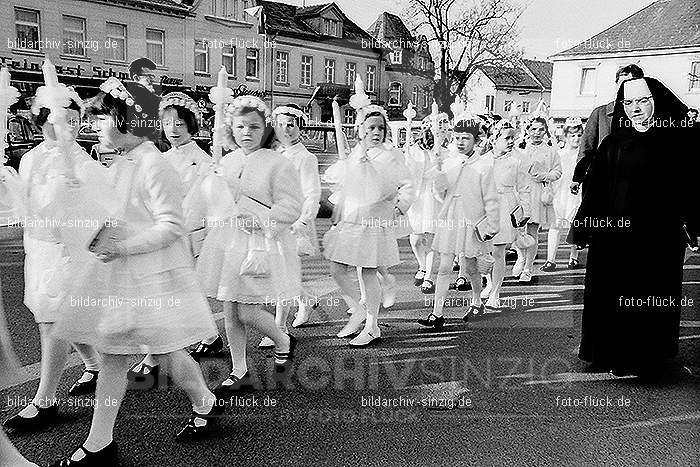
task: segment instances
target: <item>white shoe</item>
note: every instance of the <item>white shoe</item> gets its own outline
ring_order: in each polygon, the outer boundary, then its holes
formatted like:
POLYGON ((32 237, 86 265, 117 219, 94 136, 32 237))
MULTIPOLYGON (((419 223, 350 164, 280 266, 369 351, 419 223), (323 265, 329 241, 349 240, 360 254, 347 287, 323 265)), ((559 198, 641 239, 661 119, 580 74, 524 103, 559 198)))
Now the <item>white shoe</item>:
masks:
POLYGON ((276 346, 275 345, 274 341, 270 338, 266 336, 261 340, 261 341, 258 346, 259 348, 264 349, 269 348, 273 348, 276 346))
POLYGON ((492 282, 489 274, 485 277, 487 278, 487 283, 486 287, 482 289, 480 296, 483 299, 487 299, 490 295, 492 288, 492 282))
POLYGON ((356 347, 364 347, 370 344, 375 341, 381 337, 381 333, 378 327, 376 331, 369 332, 363 329, 361 333, 349 342, 349 345, 356 347))
POLYGON ((519 257, 513 267, 512 271, 512 275, 513 277, 517 277, 521 275, 524 269, 525 263, 524 257, 523 259, 519 257))
POLYGON ((367 315, 366 307, 362 306, 361 308, 356 310, 351 316, 349 320, 340 332, 338 332, 337 337, 342 338, 348 337, 353 335, 357 333, 363 325, 367 315))
POLYGON ((529 270, 525 270, 520 274, 519 281, 519 282, 524 283, 530 283, 532 279, 532 274, 529 270))
POLYGON ((382 290, 382 304, 383 308, 389 308, 393 306, 395 302, 396 295, 397 289, 397 282, 394 276, 389 273, 386 280, 380 279, 380 283, 382 290))
POLYGON ((300 302, 297 313, 295 314, 295 318, 292 324, 292 327, 296 328, 301 326, 308 322, 310 314, 309 308, 302 302, 300 302))

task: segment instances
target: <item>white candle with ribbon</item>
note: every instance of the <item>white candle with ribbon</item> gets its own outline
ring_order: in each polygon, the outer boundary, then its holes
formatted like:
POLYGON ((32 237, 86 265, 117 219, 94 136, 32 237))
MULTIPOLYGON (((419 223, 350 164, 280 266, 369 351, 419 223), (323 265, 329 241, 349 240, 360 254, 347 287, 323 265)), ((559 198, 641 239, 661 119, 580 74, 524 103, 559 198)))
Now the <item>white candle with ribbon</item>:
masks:
POLYGON ((70 185, 77 185, 77 180, 75 177, 74 162, 71 155, 72 139, 68 134, 66 118, 66 107, 71 103, 64 100, 65 92, 60 88, 63 86, 59 84, 55 67, 48 57, 42 65, 42 69, 45 85, 48 90, 49 101, 47 107, 50 111, 48 122, 52 124, 57 142, 62 151, 65 165, 65 175, 70 185))
POLYGON ((220 161, 222 156, 224 116, 224 106, 227 95, 232 94, 231 90, 227 88, 228 74, 226 68, 222 64, 217 76, 217 85, 211 89, 209 97, 214 106, 213 145, 212 150, 213 160, 217 165, 220 161))
POLYGON ((411 145, 412 137, 412 122, 416 115, 416 110, 415 112, 413 102, 409 101, 405 110, 404 109, 403 115, 406 119, 407 123, 406 132, 407 130, 406 137, 405 146, 411 145))

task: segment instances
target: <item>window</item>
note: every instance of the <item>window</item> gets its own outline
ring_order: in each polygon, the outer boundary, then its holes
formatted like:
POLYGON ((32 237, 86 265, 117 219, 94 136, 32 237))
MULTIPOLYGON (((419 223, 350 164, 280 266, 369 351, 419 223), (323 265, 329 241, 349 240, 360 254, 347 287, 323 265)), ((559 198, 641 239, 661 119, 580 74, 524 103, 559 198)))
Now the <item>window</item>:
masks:
POLYGON ((522 104, 522 112, 527 114, 528 113, 530 112, 530 102, 528 101, 523 101, 522 104))
POLYGON ((287 84, 288 82, 288 71, 289 55, 287 52, 277 51, 276 54, 276 67, 275 82, 287 84))
POLYGON ((164 63, 164 31, 153 29, 146 29, 146 56, 156 64, 162 66, 164 63))
POLYGON ((486 97, 486 101, 485 106, 486 110, 490 112, 493 112, 495 108, 495 96, 491 95, 487 95, 486 97))
POLYGON ((512 108, 513 101, 511 100, 506 100, 504 103, 504 112, 511 112, 512 108))
POLYGON ((389 97, 388 106, 401 106, 401 83, 397 82, 391 82, 389 89, 389 97))
POLYGON ((353 108, 349 107, 344 110, 344 123, 347 124, 355 124, 356 114, 355 110, 353 108))
POLYGON ((394 64, 401 64, 402 60, 402 51, 400 50, 396 50, 398 51, 393 51, 391 54, 391 63, 394 64))
POLYGON ((593 95, 595 88, 596 68, 582 68, 580 87, 579 94, 582 95, 593 95))
POLYGON ((413 86, 411 102, 415 104, 413 105, 418 105, 419 99, 419 93, 418 86, 413 86))
POLYGON ((304 107, 302 110, 306 117, 308 122, 312 121, 312 109, 311 105, 306 105, 308 106, 304 106, 304 107))
POLYGON ((109 47, 106 47, 106 58, 111 60, 122 61, 126 61, 126 45, 127 29, 126 25, 107 22, 106 25, 106 36, 109 47))
POLYGON ((430 92, 427 90, 426 90, 423 95, 423 107, 424 109, 428 109, 429 108, 430 96, 430 92))
POLYGON ((222 64, 226 69, 229 76, 236 76, 235 57, 235 47, 229 46, 224 46, 222 49, 222 64))
POLYGON ((376 66, 372 65, 368 65, 366 75, 366 92, 375 92, 375 82, 376 70, 376 66))
POLYGON ((259 49, 247 49, 246 62, 246 77, 255 78, 259 78, 259 49))
POLYGON ((39 15, 38 11, 19 8, 15 8, 16 45, 17 49, 39 50, 40 26, 39 15))
POLYGON ((215 16, 228 17, 233 17, 237 16, 237 0, 212 0, 211 5, 211 15, 215 16))
POLYGON ((345 78, 346 84, 350 86, 354 91, 354 85, 356 78, 356 64, 354 63, 348 62, 347 64, 346 62, 345 78))
POLYGON ((338 37, 339 35, 339 22, 336 20, 328 19, 323 20, 324 25, 323 34, 338 37))
POLYGON ((700 90, 700 61, 696 62, 693 62, 691 66, 690 86, 690 90, 700 90))
POLYGON ((194 57, 194 71, 197 73, 209 73, 209 50, 206 43, 202 40, 195 40, 194 57))
POLYGON ((301 80, 300 84, 306 86, 312 86, 313 64, 313 56, 302 56, 301 65, 301 80))
POLYGON ((335 60, 331 59, 325 59, 325 82, 330 83, 334 83, 335 81, 335 60))
POLYGON ((401 147, 406 143, 407 134, 407 130, 405 128, 401 128, 398 133, 398 146, 401 147))
POLYGON ((66 15, 63 15, 63 53, 68 55, 85 56, 85 19, 66 15))

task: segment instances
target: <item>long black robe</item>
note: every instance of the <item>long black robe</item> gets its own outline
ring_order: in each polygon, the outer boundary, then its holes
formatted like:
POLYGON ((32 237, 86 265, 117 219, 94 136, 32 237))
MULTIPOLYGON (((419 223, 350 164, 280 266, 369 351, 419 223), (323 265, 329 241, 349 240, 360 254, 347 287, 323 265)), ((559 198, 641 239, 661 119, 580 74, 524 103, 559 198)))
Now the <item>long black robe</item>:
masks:
POLYGON ((697 235, 699 207, 693 200, 693 181, 699 177, 697 170, 697 140, 692 141, 692 135, 699 132, 679 126, 686 115, 685 106, 659 82, 650 78, 645 78, 654 98, 657 122, 675 122, 676 128, 654 126, 646 132, 639 132, 633 128, 622 107, 623 87, 619 92, 611 133, 603 142, 590 168, 587 191, 574 222, 572 236, 577 245, 589 245, 584 295, 584 307, 579 358, 592 363, 598 368, 632 374, 640 374, 678 353, 678 347, 684 250, 687 246, 682 226, 686 223, 692 235, 697 235))

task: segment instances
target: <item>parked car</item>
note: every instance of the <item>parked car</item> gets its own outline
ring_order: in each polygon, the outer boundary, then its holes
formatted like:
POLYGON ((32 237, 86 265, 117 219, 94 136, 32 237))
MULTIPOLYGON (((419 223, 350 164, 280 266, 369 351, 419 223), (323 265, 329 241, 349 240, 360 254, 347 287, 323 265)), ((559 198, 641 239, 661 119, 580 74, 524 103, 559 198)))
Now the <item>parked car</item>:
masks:
POLYGON ((9 115, 7 119, 8 134, 7 135, 7 146, 5 149, 5 155, 7 159, 6 164, 18 170, 21 157, 27 152, 38 144, 34 136, 31 123, 26 118, 15 115, 9 115))

